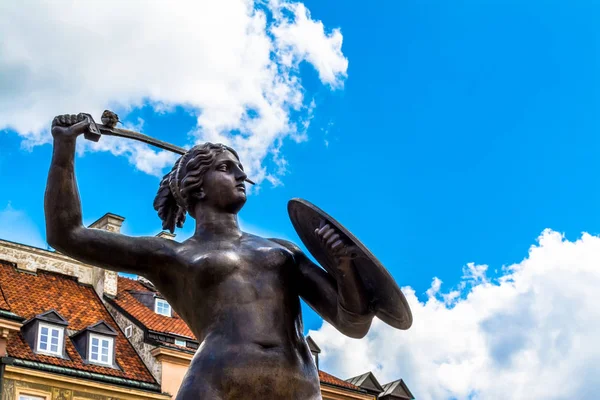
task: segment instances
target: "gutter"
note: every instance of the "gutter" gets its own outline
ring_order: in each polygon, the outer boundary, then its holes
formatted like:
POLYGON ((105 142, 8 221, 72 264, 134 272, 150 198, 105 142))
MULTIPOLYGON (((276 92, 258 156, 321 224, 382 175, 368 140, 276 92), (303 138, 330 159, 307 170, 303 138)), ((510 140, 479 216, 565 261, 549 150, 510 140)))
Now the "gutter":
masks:
POLYGON ((53 373, 61 374, 80 378, 109 383, 121 386, 125 386, 154 392, 161 393, 161 389, 160 385, 143 382, 96 373, 79 370, 31 361, 19 359, 15 359, 10 357, 2 357, 0 360, 0 367, 3 374, 5 365, 11 365, 33 369, 53 373))
POLYGON ((25 318, 19 316, 9 311, 0 309, 0 318, 5 318, 11 320, 18 321, 16 322, 21 322, 25 321, 25 318))

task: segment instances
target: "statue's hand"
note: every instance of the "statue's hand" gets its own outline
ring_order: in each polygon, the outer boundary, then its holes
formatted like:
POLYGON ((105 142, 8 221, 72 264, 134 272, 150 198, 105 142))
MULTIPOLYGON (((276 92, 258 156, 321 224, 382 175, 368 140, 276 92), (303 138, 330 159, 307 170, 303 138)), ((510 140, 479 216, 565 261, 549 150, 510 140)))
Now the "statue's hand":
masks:
POLYGON ((73 115, 66 114, 64 115, 60 115, 55 117, 52 122, 51 133, 54 138, 75 138, 89 129, 89 122, 83 114, 73 115))
POLYGON ((337 230, 328 224, 325 224, 319 228, 315 229, 315 233, 319 238, 322 244, 328 248, 330 254, 334 255, 334 256, 338 262, 338 267, 341 268, 348 266, 351 260, 357 257, 355 247, 346 243, 341 237, 337 230))

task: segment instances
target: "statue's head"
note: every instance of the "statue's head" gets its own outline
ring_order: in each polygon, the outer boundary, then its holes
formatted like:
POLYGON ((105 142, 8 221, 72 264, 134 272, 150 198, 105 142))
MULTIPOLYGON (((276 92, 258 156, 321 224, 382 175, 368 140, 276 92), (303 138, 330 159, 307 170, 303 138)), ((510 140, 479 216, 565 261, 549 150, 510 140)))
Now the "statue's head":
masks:
POLYGON ((223 212, 236 213, 245 205, 246 197, 245 182, 247 178, 236 152, 231 148, 221 144, 205 143, 192 148, 178 159, 170 172, 163 177, 156 197, 154 201, 154 207, 163 223, 163 229, 174 232, 176 226, 181 228, 185 220, 186 213, 195 210, 198 206, 210 207, 223 212))

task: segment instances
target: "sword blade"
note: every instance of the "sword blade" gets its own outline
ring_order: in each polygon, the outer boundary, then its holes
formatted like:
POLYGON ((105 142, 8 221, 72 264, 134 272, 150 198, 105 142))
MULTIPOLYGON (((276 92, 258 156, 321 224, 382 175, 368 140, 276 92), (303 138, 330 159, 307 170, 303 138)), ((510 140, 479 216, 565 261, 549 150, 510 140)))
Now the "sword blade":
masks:
MULTIPOLYGON (((96 124, 88 113, 90 119, 92 130, 94 125, 102 134, 136 140, 159 148, 165 150, 173 152, 182 155, 188 151, 181 147, 168 143, 138 132, 126 129, 114 128, 101 124, 96 124)), ((246 177, 245 181, 253 185, 256 183, 246 177)), ((90 139, 96 141, 100 138, 98 134, 98 138, 90 139)))
POLYGON ((130 130, 117 128, 112 128, 105 125, 100 124, 96 124, 102 134, 136 140, 150 145, 182 155, 186 153, 187 150, 183 148, 174 145, 154 138, 141 133, 130 130))

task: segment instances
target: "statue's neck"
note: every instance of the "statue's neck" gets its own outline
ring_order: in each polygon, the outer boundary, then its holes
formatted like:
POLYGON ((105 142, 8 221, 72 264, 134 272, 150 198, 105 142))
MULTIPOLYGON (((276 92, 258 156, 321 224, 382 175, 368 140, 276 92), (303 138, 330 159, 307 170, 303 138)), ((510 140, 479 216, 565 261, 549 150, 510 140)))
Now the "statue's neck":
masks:
POLYGON ((203 239, 216 238, 239 238, 243 232, 240 231, 237 214, 215 210, 209 207, 203 207, 201 208, 197 208, 194 216, 196 221, 195 237, 203 239))

